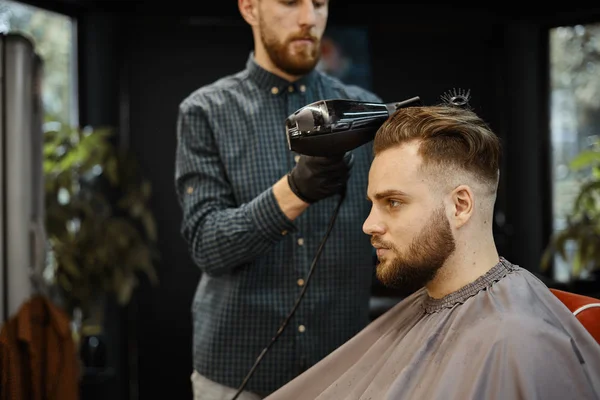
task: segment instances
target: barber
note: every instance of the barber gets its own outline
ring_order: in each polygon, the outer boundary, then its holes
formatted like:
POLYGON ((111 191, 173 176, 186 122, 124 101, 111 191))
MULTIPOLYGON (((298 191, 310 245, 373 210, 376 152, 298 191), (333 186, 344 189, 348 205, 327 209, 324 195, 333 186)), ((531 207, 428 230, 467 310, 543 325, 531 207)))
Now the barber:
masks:
POLYGON ((188 244, 191 257, 202 273, 193 302, 193 368, 191 380, 196 399, 230 399, 292 308, 304 285, 307 274, 342 192, 346 191, 346 197, 306 293, 290 324, 260 364, 239 399, 255 399, 265 397, 332 352, 368 324, 370 290, 374 268, 370 240, 360 229, 370 207, 365 198, 368 172, 372 157, 370 145, 362 146, 350 153, 331 158, 310 157, 293 154, 288 150, 284 126, 286 117, 305 105, 321 99, 340 98, 378 102, 382 101, 371 92, 342 82, 315 69, 320 57, 320 43, 328 17, 328 2, 324 0, 239 0, 239 10, 253 32, 254 45, 244 69, 192 92, 180 104, 177 124, 176 191, 183 211, 182 234, 188 244))

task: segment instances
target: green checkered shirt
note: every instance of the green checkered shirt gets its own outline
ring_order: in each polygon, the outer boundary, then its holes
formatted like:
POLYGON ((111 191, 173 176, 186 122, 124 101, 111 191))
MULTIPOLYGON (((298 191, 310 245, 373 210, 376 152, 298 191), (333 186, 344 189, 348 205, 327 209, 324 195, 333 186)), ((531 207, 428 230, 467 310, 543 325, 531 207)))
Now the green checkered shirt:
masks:
MULTIPOLYGON (((377 96, 363 89, 345 84, 316 70, 292 84, 255 64, 252 52, 244 70, 196 90, 181 102, 177 126, 176 189, 183 212, 182 234, 188 244, 191 256, 203 273, 192 306, 194 335, 193 346, 193 367, 202 375, 224 385, 237 388, 261 351, 270 341, 294 304, 339 198, 335 196, 313 204, 295 221, 289 221, 279 208, 271 187, 294 166, 296 155, 288 151, 284 123, 286 117, 305 105, 321 99, 344 98, 381 102, 377 96)), ((368 306, 374 269, 373 254, 369 239, 361 230, 370 207, 366 199, 368 171, 372 157, 371 143, 354 150, 355 160, 345 200, 303 300, 290 324, 263 360, 246 388, 264 396, 277 389, 344 343, 368 323, 368 306)))

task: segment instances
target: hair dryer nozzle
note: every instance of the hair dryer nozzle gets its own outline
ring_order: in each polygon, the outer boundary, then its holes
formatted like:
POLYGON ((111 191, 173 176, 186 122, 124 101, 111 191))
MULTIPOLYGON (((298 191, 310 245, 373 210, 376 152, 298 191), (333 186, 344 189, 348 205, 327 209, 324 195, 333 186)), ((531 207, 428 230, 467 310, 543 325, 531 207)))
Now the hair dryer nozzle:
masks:
POLYGON ((387 104, 340 99, 322 100, 304 106, 288 117, 285 122, 286 132, 289 150, 305 155, 326 157, 331 156, 338 156, 369 142, 374 138, 377 131, 393 112, 399 108, 420 105, 420 97, 415 97, 404 101, 387 104))

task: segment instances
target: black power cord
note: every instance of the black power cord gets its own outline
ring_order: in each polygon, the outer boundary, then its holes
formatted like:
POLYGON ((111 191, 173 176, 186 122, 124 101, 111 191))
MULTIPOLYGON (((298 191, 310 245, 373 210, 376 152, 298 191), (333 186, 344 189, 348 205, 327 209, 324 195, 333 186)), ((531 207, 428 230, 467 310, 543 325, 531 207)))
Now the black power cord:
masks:
POLYGON ((333 214, 330 220, 329 225, 316 253, 306 278, 304 286, 291 311, 279 328, 275 336, 271 340, 269 344, 263 349, 235 394, 231 400, 236 400, 243 391, 256 370, 259 364, 272 346, 277 340, 283 332, 293 316, 306 292, 310 279, 314 272, 315 267, 334 225, 336 219, 340 208, 346 196, 346 188, 344 188, 333 214))

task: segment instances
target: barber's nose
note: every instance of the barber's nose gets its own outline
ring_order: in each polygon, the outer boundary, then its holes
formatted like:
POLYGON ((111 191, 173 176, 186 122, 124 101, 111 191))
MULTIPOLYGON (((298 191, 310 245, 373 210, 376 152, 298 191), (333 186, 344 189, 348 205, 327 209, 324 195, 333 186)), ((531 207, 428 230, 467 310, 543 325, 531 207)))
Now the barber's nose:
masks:
POLYGON ((312 0, 303 0, 300 7, 299 24, 302 26, 312 26, 316 25, 316 12, 315 7, 312 0))

